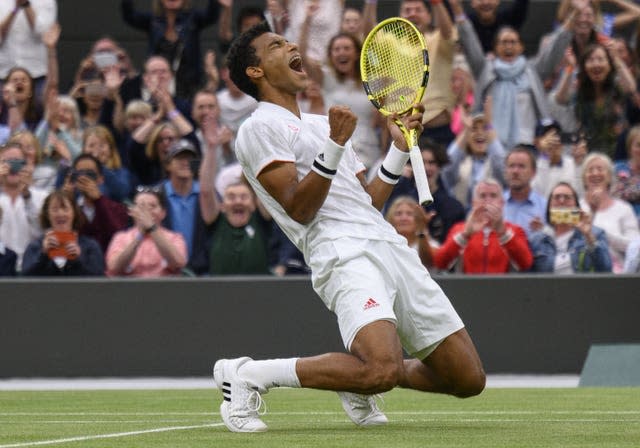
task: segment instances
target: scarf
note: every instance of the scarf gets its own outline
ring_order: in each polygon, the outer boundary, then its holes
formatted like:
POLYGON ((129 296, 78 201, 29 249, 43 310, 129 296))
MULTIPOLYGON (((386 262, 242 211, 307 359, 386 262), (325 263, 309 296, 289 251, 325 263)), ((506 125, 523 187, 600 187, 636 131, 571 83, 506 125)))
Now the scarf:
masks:
POLYGON ((495 59, 494 64, 494 71, 496 75, 496 79, 494 83, 492 95, 493 103, 493 123, 496 129, 498 136, 508 150, 519 143, 519 127, 517 109, 517 93, 526 90, 529 86, 529 81, 526 75, 526 60, 524 56, 520 56, 514 61, 509 63, 499 59, 495 59))

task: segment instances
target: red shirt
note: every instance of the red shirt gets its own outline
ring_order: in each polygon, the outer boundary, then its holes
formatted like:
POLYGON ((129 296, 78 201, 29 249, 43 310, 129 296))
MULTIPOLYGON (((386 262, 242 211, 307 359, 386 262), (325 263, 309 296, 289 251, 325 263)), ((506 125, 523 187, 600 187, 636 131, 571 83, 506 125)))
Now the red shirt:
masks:
POLYGON ((493 229, 486 236, 484 230, 472 234, 467 243, 463 246, 464 239, 461 234, 464 229, 465 223, 461 222, 454 225, 450 230, 444 243, 436 252, 434 256, 434 263, 440 269, 449 269, 461 256, 463 273, 508 273, 511 267, 519 271, 530 269, 533 259, 524 230, 515 224, 505 223, 507 231, 501 239, 493 229))

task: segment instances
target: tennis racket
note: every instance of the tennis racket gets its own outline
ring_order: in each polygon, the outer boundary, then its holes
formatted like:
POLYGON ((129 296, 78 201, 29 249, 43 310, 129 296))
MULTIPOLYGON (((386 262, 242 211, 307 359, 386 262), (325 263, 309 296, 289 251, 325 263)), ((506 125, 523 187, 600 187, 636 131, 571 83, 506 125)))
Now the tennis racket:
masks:
MULTIPOLYGON (((420 103, 429 79, 429 58, 423 35, 410 21, 397 17, 384 20, 371 30, 364 42, 360 58, 361 74, 365 91, 373 105, 386 117, 396 112, 399 116, 414 112, 413 105, 420 103)), ((407 129, 397 118, 395 122, 401 130, 410 149, 410 157, 420 203, 426 205, 433 202, 420 150, 417 144, 417 137, 415 129, 407 129)))

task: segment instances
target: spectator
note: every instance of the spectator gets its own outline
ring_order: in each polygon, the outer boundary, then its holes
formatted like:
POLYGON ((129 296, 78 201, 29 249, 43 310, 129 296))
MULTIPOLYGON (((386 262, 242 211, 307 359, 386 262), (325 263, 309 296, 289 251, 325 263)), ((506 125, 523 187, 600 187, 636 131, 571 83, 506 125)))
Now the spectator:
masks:
POLYGON ((442 169, 442 176, 444 184, 452 195, 466 208, 470 206, 473 189, 479 180, 490 177, 498 179, 500 183, 504 184, 503 176, 505 151, 500 141, 496 138, 496 134, 491 124, 491 106, 488 106, 486 114, 476 114, 471 117, 467 116, 463 119, 464 129, 448 147, 447 152, 449 159, 449 164, 442 169))
POLYGON ((456 136, 465 128, 462 120, 464 115, 468 114, 473 106, 475 83, 469 67, 463 55, 457 53, 454 57, 451 79, 451 90, 454 95, 455 101, 455 105, 451 115, 451 130, 456 136))
POLYGON ((465 273, 480 274, 490 274, 507 273, 512 269, 518 271, 525 271, 531 267, 533 260, 524 230, 520 227, 505 221, 503 215, 504 202, 502 188, 500 184, 494 179, 486 179, 479 182, 474 188, 473 203, 466 221, 454 225, 450 231, 445 242, 436 252, 434 256, 435 266, 440 269, 449 270, 458 262, 457 268, 465 273))
POLYGON ((328 55, 326 51, 333 36, 339 33, 342 13, 344 6, 344 0, 285 0, 284 4, 287 12, 288 24, 284 33, 285 38, 291 42, 296 42, 302 47, 303 35, 308 34, 308 41, 306 55, 319 63, 326 63, 328 55))
POLYGON ((111 239, 116 232, 125 228, 128 223, 128 215, 126 207, 121 203, 112 200, 102 193, 101 188, 104 182, 103 167, 99 160, 91 154, 83 153, 74 160, 72 168, 64 177, 63 189, 69 196, 74 197, 83 215, 83 223, 78 232, 82 235, 89 236, 97 240, 104 254, 111 239))
MULTIPOLYGON (((43 149, 34 134, 27 130, 15 132, 9 142, 19 144, 23 149, 25 154, 27 165, 27 169, 30 173, 30 185, 45 191, 49 192, 54 189, 56 181, 57 172, 59 164, 68 166, 70 159, 63 158, 58 162, 54 162, 43 149)), ((61 145, 58 147, 61 153, 64 153, 65 147, 61 145)), ((57 150, 53 148, 47 148, 55 154, 58 154, 57 150)))
POLYGON ((41 96, 43 91, 48 71, 47 58, 47 49, 42 40, 41 36, 55 23, 57 15, 57 4, 55 0, 5 0, 0 3, 0 79, 8 79, 12 67, 22 67, 34 78, 32 86, 35 96, 41 96))
POLYGON ((170 62, 171 68, 176 77, 176 95, 181 98, 189 98, 202 82, 202 53, 200 47, 200 33, 202 29, 215 23, 219 14, 219 6, 217 0, 208 0, 204 10, 192 9, 190 0, 153 0, 153 12, 143 12, 135 9, 133 0, 121 0, 121 14, 127 24, 148 34, 148 55, 160 55, 170 62))
POLYGON ((533 190, 543 197, 548 197, 552 188, 560 182, 564 182, 569 183, 572 187, 576 184, 577 172, 573 157, 565 153, 561 135, 562 131, 557 121, 539 123, 536 129, 536 138, 535 142, 539 155, 537 158, 535 176, 532 183, 533 190))
POLYGON ((471 23, 477 35, 484 53, 490 53, 493 49, 497 34, 502 27, 510 27, 518 31, 526 21, 528 9, 529 0, 516 0, 507 4, 500 5, 500 0, 470 0, 471 11, 467 14, 471 23))
POLYGON ((32 170, 27 164, 27 159, 24 149, 14 141, 0 148, 0 206, 3 212, 3 218, 0 227, 0 241, 4 242, 18 255, 17 267, 21 266, 23 253, 30 241, 40 236, 42 232, 38 218, 43 203, 47 195, 46 191, 30 186, 32 170))
POLYGON ((458 29, 464 52, 476 81, 475 109, 479 109, 488 94, 493 97, 494 105, 493 124, 496 128, 497 134, 504 147, 510 148, 520 143, 533 144, 534 132, 537 122, 550 116, 545 92, 542 80, 551 75, 562 58, 572 36, 571 28, 573 13, 552 36, 548 45, 542 47, 535 59, 527 60, 524 56, 524 47, 517 30, 509 27, 502 27, 495 40, 495 58, 484 57, 477 35, 474 31, 470 21, 464 16, 459 0, 450 1, 454 13, 458 18, 458 29))
POLYGON ((151 188, 139 187, 129 212, 133 220, 134 224, 130 229, 121 231, 115 234, 106 254, 107 276, 156 277, 178 275, 187 263, 187 249, 184 239, 180 233, 170 231, 161 224, 167 213, 161 187, 151 188))
POLYGON ((581 203, 582 208, 589 210, 593 217, 592 224, 601 228, 605 231, 609 245, 610 253, 613 265, 613 273, 622 273, 625 253, 630 242, 636 238, 640 237, 640 231, 637 219, 630 204, 625 201, 615 198, 611 194, 613 175, 613 165, 609 157, 601 153, 592 153, 584 160, 583 181, 585 193, 584 199, 581 203))
POLYGON ((132 135, 131 145, 128 150, 131 160, 132 168, 137 179, 145 185, 154 185, 162 181, 166 175, 164 163, 169 151, 170 146, 181 137, 178 129, 172 122, 162 122, 156 125, 157 114, 150 119, 146 120, 132 135), (142 143, 146 140, 146 144, 142 143))
MULTIPOLYGON (((228 66, 224 65, 219 72, 224 83, 224 88, 216 92, 219 108, 219 119, 222 125, 230 129, 234 137, 243 121, 250 116, 257 107, 258 103, 254 98, 241 91, 230 78, 228 66)), ((233 148, 233 141, 231 143, 233 148)))
POLYGON ((530 149, 522 145, 518 145, 510 151, 505 160, 505 176, 508 189, 505 193, 504 217, 506 221, 517 225, 524 229, 529 236, 532 231, 541 230, 544 224, 547 202, 545 198, 531 188, 531 182, 536 174, 536 157, 530 149))
POLYGON ((640 274, 640 237, 631 242, 628 246, 625 256, 625 262, 623 270, 624 273, 633 274, 640 274))
POLYGON ((131 173, 134 180, 133 184, 136 185, 140 183, 135 181, 135 175, 132 169, 132 164, 131 155, 128 151, 134 147, 135 143, 133 140, 133 133, 148 120, 152 119, 152 109, 150 104, 142 100, 134 100, 127 104, 124 113, 123 129, 115 134, 118 150, 123 164, 131 173))
POLYGON ((377 21, 377 1, 365 1, 362 10, 352 7, 345 7, 342 12, 340 28, 340 32, 351 34, 355 36, 362 42, 363 42, 367 35, 375 25, 377 21))
MULTIPOLYGON (((233 123, 234 119, 241 121, 245 119, 255 107, 258 103, 251 97, 241 92, 244 97, 251 99, 253 103, 245 102, 243 98, 236 102, 230 95, 225 95, 228 101, 226 105, 229 115, 226 121, 234 127, 235 131, 232 130, 230 126, 226 124, 217 128, 220 133, 216 149, 217 159, 217 167, 220 169, 235 162, 235 156, 232 145, 234 133, 238 128, 240 123, 233 123)), ((216 121, 221 122, 222 117, 221 110, 221 105, 219 101, 219 95, 211 91, 201 90, 195 94, 193 101, 192 118, 196 125, 195 135, 199 144, 200 148, 204 148, 206 143, 204 139, 203 128, 204 117, 213 116, 216 121)))
POLYGON ((26 276, 103 276, 105 270, 103 254, 97 241, 92 238, 82 235, 78 235, 82 215, 72 198, 58 190, 49 194, 44 202, 40 216, 41 226, 44 230, 44 235, 32 241, 28 246, 25 252, 22 264, 22 274, 26 276))
POLYGON ((629 130, 626 140, 626 145, 628 160, 617 162, 615 166, 615 178, 613 196, 624 200, 631 204, 634 209, 636 215, 640 220, 640 125, 636 125, 629 130))
POLYGON ((68 94, 78 102, 83 129, 92 126, 98 125, 100 121, 107 94, 107 90, 104 76, 97 66, 92 58, 87 58, 80 63, 73 85, 68 94))
POLYGON ((406 238, 408 245, 415 250, 418 255, 421 262, 425 267, 430 268, 433 264, 433 255, 430 243, 431 238, 429 232, 428 225, 434 213, 426 212, 418 203, 415 199, 409 196, 397 196, 391 203, 385 215, 385 219, 390 222, 399 234, 406 238))
POLYGON ((424 0, 402 0, 400 3, 399 16, 412 22, 424 35, 426 45, 429 51, 430 67, 429 81, 422 102, 425 107, 425 111, 423 115, 424 136, 428 137, 445 146, 449 145, 455 136, 450 129, 451 117, 455 101, 453 93, 450 87, 451 81, 453 60, 456 47, 457 36, 449 15, 442 1, 433 2, 430 10, 424 0), (432 26, 433 18, 437 25, 436 29, 432 26))
MULTIPOLYGON (((12 277, 17 275, 16 267, 17 259, 17 254, 12 250, 8 248, 4 242, 0 239, 0 277, 12 277)), ((0 206, 0 228, 2 223, 2 216, 3 210, 0 206)))
POLYGON ((167 175, 166 179, 161 184, 165 195, 167 199, 166 216, 162 224, 168 229, 182 234, 186 244, 188 256, 188 267, 194 272, 201 275, 206 269, 206 262, 208 255, 208 248, 206 242, 206 234, 205 223, 202 219, 200 208, 200 183, 195 179, 195 175, 198 171, 199 155, 194 146, 189 140, 181 139, 172 144, 165 159, 164 164, 167 175))
POLYGON ((4 105, 0 122, 7 124, 12 131, 24 127, 33 131, 40 121, 43 115, 43 105, 40 97, 36 95, 34 81, 29 72, 21 67, 14 67, 9 72, 3 84, 3 101, 4 105))
POLYGON ((577 273, 600 272, 611 272, 612 266, 607 240, 603 230, 592 226, 590 214, 579 209, 579 202, 577 194, 571 185, 565 182, 560 182, 552 190, 549 196, 546 214, 546 219, 549 224, 543 230, 532 233, 529 238, 534 260, 532 270, 536 272, 549 272, 562 275, 577 273))
MULTIPOLYGON (((124 105, 135 99, 142 99, 152 104, 154 111, 158 111, 160 117, 165 117, 169 120, 179 125, 185 117, 189 116, 191 106, 189 100, 176 96, 176 80, 168 60, 162 56, 151 56, 145 61, 143 73, 133 78, 124 80, 120 88, 120 96, 124 105)), ((187 130, 184 135, 191 131, 187 130)))
MULTIPOLYGON (((619 137, 627 128, 626 113, 626 96, 630 96, 636 93, 636 84, 631 74, 619 57, 600 44, 595 44, 586 49, 579 61, 579 67, 577 87, 574 104, 574 112, 580 126, 586 133, 590 150, 605 153, 611 158, 615 157, 616 144, 619 137)), ((557 98, 561 103, 563 98, 557 98)))
POLYGON ((83 130, 79 111, 77 103, 72 97, 64 95, 58 95, 53 91, 48 98, 45 116, 36 129, 35 134, 43 151, 44 163, 51 166, 56 166, 60 163, 70 163, 82 150, 83 130))
POLYGON ((220 13, 218 28, 219 51, 223 56, 227 53, 234 38, 257 24, 266 20, 263 9, 253 6, 245 6, 241 7, 236 16, 235 23, 235 28, 238 34, 234 34, 232 27, 232 18, 233 0, 227 0, 228 5, 221 2, 222 9, 220 13))
MULTIPOLYGON (((423 209, 432 217, 427 221, 429 234, 432 238, 431 244, 437 247, 444 242, 451 227, 456 223, 465 219, 465 210, 461 203, 449 194, 443 184, 440 174, 441 170, 448 162, 446 151, 438 144, 428 138, 423 137, 418 140, 429 185, 434 201, 423 209)), ((407 165, 400 179, 394 188, 387 202, 391 203, 394 198, 405 195, 411 197, 417 201, 418 195, 411 167, 407 165)))
POLYGON ((210 236, 208 272, 212 275, 264 274, 270 273, 269 266, 268 248, 271 218, 267 211, 259 206, 254 192, 246 182, 238 182, 227 185, 220 202, 215 191, 216 158, 214 149, 217 145, 218 133, 215 118, 210 114, 205 120, 204 133, 207 144, 201 167, 200 176, 202 188, 200 198, 200 208, 203 220, 209 227, 210 236))
POLYGON ((114 137, 106 127, 102 126, 95 126, 85 130, 83 141, 83 153, 93 155, 103 166, 104 186, 103 193, 111 199, 115 201, 122 201, 130 197, 132 190, 132 185, 131 174, 127 168, 123 167, 114 137))
POLYGON ((337 34, 330 39, 328 50, 327 65, 312 57, 307 51, 307 41, 310 29, 308 25, 314 16, 314 9, 310 7, 308 19, 304 24, 301 31, 300 50, 302 62, 312 81, 321 86, 325 107, 329 108, 334 105, 347 105, 359 117, 352 139, 354 150, 368 170, 382 155, 382 145, 380 135, 384 127, 382 117, 372 105, 362 87, 359 62, 361 45, 357 38, 349 34, 337 34))
POLYGON ((584 193, 582 177, 583 167, 584 162, 589 152, 588 144, 585 133, 583 131, 571 134, 570 139, 570 154, 574 162, 576 170, 576 178, 574 182, 575 188, 580 198, 584 197, 584 193))

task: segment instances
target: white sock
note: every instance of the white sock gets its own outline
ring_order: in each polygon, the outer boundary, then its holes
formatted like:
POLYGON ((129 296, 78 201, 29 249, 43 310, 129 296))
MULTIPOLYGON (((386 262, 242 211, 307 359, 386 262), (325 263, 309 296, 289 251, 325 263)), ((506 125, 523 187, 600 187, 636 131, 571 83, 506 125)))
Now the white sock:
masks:
POLYGON ((299 358, 291 358, 287 359, 276 359, 268 360, 250 361, 242 365, 237 372, 239 376, 261 389, 266 390, 275 387, 286 387, 301 388, 300 382, 296 373, 296 363, 299 358))

